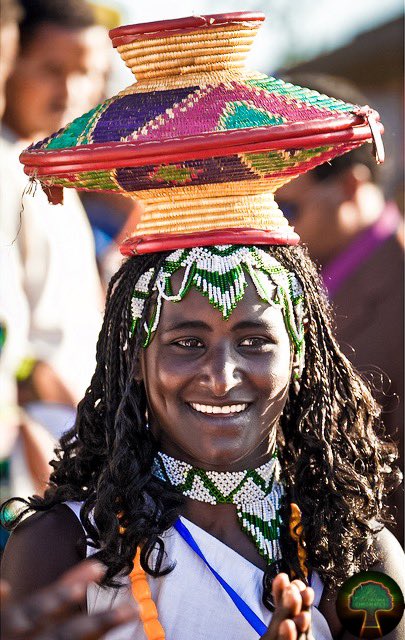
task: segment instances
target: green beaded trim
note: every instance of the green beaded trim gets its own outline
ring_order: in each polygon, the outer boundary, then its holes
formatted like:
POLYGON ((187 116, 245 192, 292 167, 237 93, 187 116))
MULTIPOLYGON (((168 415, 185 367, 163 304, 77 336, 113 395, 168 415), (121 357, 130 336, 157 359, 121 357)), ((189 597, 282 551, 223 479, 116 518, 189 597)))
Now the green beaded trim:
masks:
POLYGON ((153 286, 150 291, 150 283, 154 275, 154 270, 150 269, 140 277, 134 288, 132 306, 131 337, 135 331, 141 319, 146 301, 153 292, 157 292, 155 308, 149 322, 144 324, 145 332, 144 347, 148 346, 158 325, 163 301, 180 302, 192 287, 207 297, 211 305, 218 309, 226 321, 238 303, 243 297, 249 282, 246 276, 250 277, 260 299, 282 310, 287 330, 295 351, 298 355, 303 367, 304 347, 304 304, 302 288, 295 274, 290 272, 275 259, 263 250, 254 246, 221 245, 209 247, 196 247, 189 249, 178 249, 169 255, 160 269, 153 286), (172 275, 184 268, 184 277, 177 293, 173 292, 172 275))
MULTIPOLYGON (((244 486, 248 483, 256 486, 261 495, 262 499, 271 492, 274 479, 274 472, 267 478, 262 476, 256 469, 251 469, 244 472, 240 472, 240 482, 237 476, 235 486, 224 488, 211 477, 213 474, 202 469, 196 468, 190 466, 182 481, 176 484, 176 488, 185 495, 192 495, 195 486, 203 487, 212 499, 212 504, 234 504, 236 495, 241 492, 244 486)), ((167 482, 171 483, 171 478, 162 461, 164 454, 161 454, 156 460, 155 464, 160 470, 160 477, 167 482)), ((155 467, 154 475, 159 475, 155 467)))

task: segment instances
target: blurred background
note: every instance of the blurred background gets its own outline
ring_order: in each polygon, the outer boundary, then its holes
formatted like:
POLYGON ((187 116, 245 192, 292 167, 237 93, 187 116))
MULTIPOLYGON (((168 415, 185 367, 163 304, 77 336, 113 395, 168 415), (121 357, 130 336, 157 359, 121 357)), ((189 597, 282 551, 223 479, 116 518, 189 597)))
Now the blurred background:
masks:
MULTIPOLYGON (((344 162, 299 178, 280 192, 278 200, 317 262, 335 310, 338 337, 348 357, 372 381, 383 407, 387 430, 403 452, 403 289, 404 133, 403 74, 404 8, 402 0, 299 0, 273 0, 157 1, 138 3, 130 0, 0 0, 0 80, 2 117, 0 159, 0 323, 0 412, 2 443, 0 448, 1 498, 43 491, 50 471, 48 461, 58 438, 75 420, 75 407, 84 393, 94 371, 96 339, 101 324, 104 295, 110 277, 120 264, 119 242, 135 225, 140 213, 140 203, 118 196, 66 193, 64 206, 52 207, 38 188, 33 198, 18 160, 19 153, 32 142, 43 138, 135 80, 111 46, 106 32, 119 25, 203 14, 239 11, 263 11, 267 16, 247 60, 249 67, 354 103, 370 105, 380 113, 385 129, 386 162, 377 170, 368 144, 365 154, 346 156, 344 162)), ((403 494, 399 492, 390 500, 400 526, 393 529, 402 540, 403 494)))

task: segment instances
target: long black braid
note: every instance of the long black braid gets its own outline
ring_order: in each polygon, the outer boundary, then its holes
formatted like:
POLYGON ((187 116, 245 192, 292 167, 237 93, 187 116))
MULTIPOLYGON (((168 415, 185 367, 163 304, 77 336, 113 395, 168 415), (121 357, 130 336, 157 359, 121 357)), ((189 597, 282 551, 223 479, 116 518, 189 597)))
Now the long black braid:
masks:
MULTIPOLYGON (((303 543, 306 547, 308 568, 317 570, 328 587, 334 587, 354 571, 371 566, 377 559, 371 543, 372 522, 381 523, 388 519, 383 506, 383 495, 397 484, 397 476, 386 472, 395 457, 395 448, 385 438, 380 422, 380 409, 367 386, 342 353, 333 335, 330 309, 315 267, 303 247, 272 247, 266 249, 286 268, 296 273, 303 287, 308 316, 305 363, 299 390, 291 385, 288 399, 280 422, 278 447, 288 498, 283 508, 283 522, 288 523, 290 501, 296 502, 302 511, 303 543)), ((146 423, 146 395, 142 382, 137 382, 135 374, 144 337, 142 327, 148 316, 152 295, 146 305, 135 336, 130 337, 132 295, 135 284, 141 275, 153 267, 155 274, 148 286, 151 293, 159 269, 168 253, 161 253, 129 258, 113 278, 108 289, 105 317, 97 346, 97 366, 90 385, 79 406, 75 426, 61 438, 48 489, 43 498, 29 498, 28 509, 40 511, 69 500, 82 501, 82 520, 92 544, 99 550, 99 557, 109 567, 103 583, 113 585, 118 574, 131 572, 136 551, 141 544, 141 565, 151 576, 163 575, 172 569, 164 563, 164 544, 161 536, 176 520, 183 498, 151 475, 152 461, 158 446, 146 423)), ((293 574, 303 577, 298 560, 296 545, 284 529, 281 542, 284 562, 293 574)), ((14 527, 21 518, 21 512, 14 518, 14 527)))

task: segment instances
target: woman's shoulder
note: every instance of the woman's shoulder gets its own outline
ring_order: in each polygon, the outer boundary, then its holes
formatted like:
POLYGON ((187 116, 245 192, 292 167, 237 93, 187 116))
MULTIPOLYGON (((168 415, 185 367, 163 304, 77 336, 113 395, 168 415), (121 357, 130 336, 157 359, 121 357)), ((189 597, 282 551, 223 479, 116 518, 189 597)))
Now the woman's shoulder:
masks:
POLYGON ((379 559, 378 564, 372 569, 385 573, 391 577, 398 583, 402 590, 405 590, 404 559, 404 552, 400 544, 394 535, 385 527, 384 527, 374 533, 374 547, 379 559))
MULTIPOLYGON (((376 523, 371 523, 374 529, 373 540, 374 550, 379 558, 379 561, 369 569, 373 571, 379 571, 393 578, 404 592, 405 588, 404 571, 404 553, 400 544, 393 534, 385 527, 379 528, 376 523)), ((350 636, 343 634, 343 629, 336 612, 336 594, 324 591, 319 607, 319 609, 327 620, 334 638, 340 637, 344 640, 350 636)), ((399 627, 386 639, 395 640, 403 636, 404 631, 399 627)))
POLYGON ((18 597, 49 584, 55 580, 63 573, 86 557, 86 540, 83 528, 77 516, 66 504, 58 504, 47 510, 35 513, 21 522, 12 533, 6 546, 2 560, 2 577, 9 582, 15 596, 18 597))

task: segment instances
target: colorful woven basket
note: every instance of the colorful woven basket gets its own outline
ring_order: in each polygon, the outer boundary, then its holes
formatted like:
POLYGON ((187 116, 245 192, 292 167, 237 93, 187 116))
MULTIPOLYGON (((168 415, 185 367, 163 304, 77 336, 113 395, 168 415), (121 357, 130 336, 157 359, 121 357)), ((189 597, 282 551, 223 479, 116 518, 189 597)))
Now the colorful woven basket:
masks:
POLYGON ((53 194, 62 187, 120 193, 145 201, 145 212, 133 234, 122 246, 122 253, 128 254, 212 244, 295 244, 300 240, 274 202, 274 193, 280 186, 302 173, 368 141, 373 141, 382 160, 381 126, 378 114, 369 108, 346 103, 244 68, 244 61, 264 15, 244 12, 181 19, 120 27, 109 33, 125 64, 136 74, 137 82, 48 138, 30 147, 20 156, 27 174, 38 179, 53 194))

